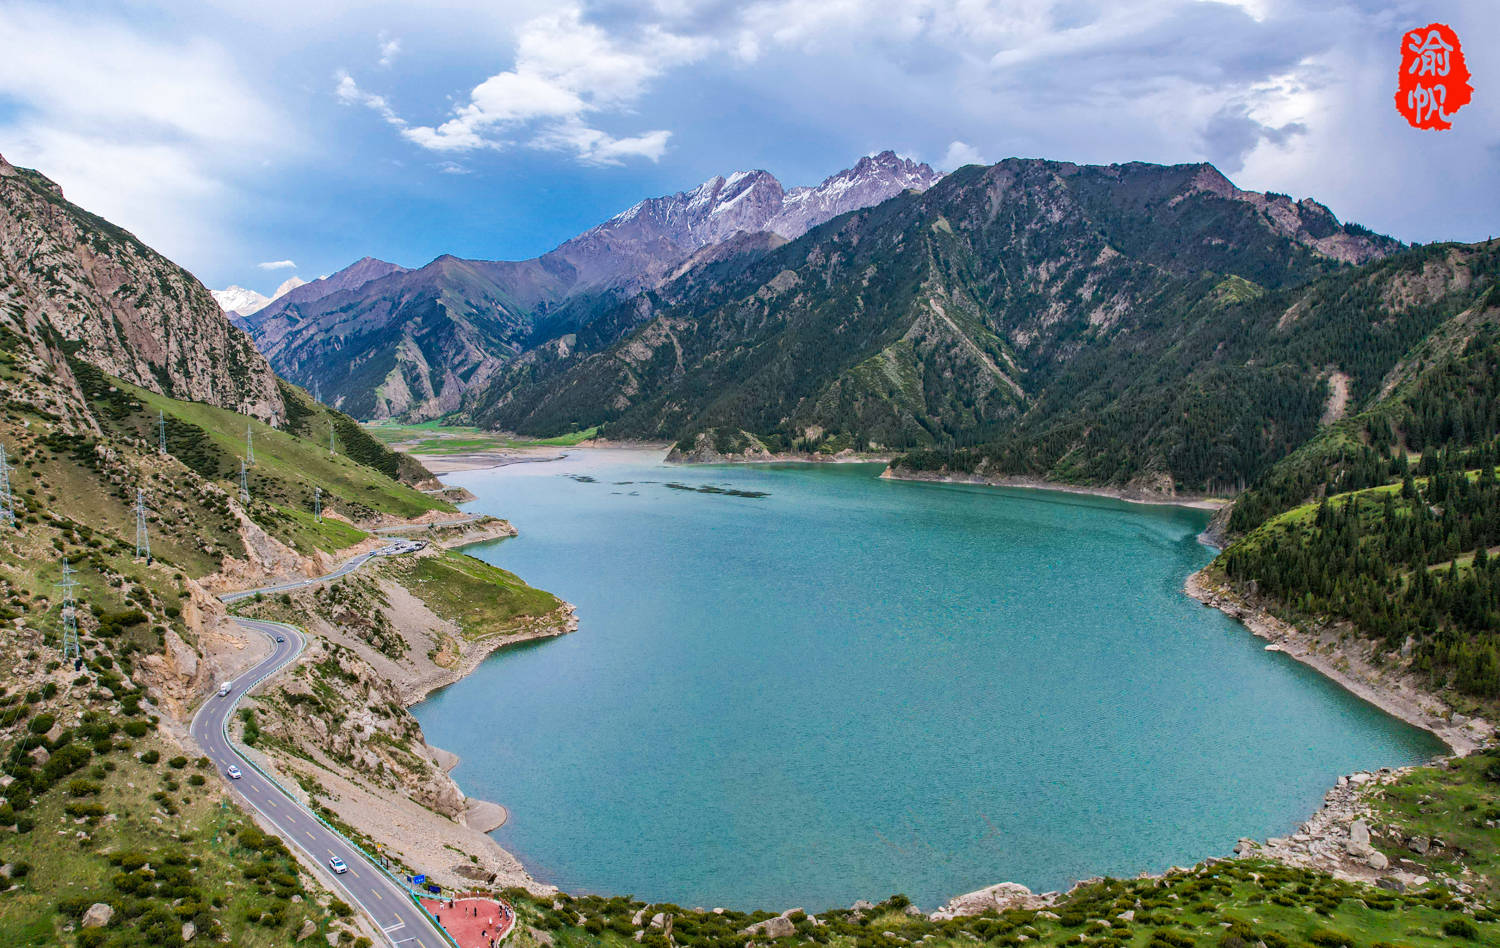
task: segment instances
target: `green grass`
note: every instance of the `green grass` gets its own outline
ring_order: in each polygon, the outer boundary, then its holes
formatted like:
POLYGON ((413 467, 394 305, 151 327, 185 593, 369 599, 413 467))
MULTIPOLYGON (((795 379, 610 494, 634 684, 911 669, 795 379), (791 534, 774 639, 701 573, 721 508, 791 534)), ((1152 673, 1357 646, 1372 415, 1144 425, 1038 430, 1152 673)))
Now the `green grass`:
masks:
POLYGON ((560 436, 542 439, 513 438, 470 426, 447 425, 434 421, 410 424, 383 421, 366 424, 365 428, 369 433, 388 446, 396 446, 408 453, 422 455, 440 455, 470 453, 491 450, 545 446, 573 446, 598 435, 598 426, 560 436))
MULTIPOLYGON (((201 452, 215 452, 228 462, 220 467, 218 480, 233 491, 238 487, 238 459, 244 456, 246 427, 252 430, 255 461, 247 473, 252 496, 263 495, 282 504, 297 504, 311 510, 314 485, 323 488, 325 509, 346 510, 357 517, 366 510, 409 518, 434 509, 451 510, 451 506, 339 454, 329 454, 326 445, 292 435, 240 414, 204 404, 176 400, 117 382, 113 383, 145 407, 142 414, 154 443, 157 411, 205 431, 210 444, 193 446, 201 452)), ((174 455, 188 446, 174 443, 169 431, 168 448, 174 455)))
POLYGON ((1420 767, 1376 795, 1373 805, 1377 827, 1374 843, 1391 858, 1410 858, 1471 884, 1491 898, 1500 898, 1500 751, 1493 750, 1449 761, 1445 766, 1420 767), (1399 835, 1441 839, 1443 847, 1421 857, 1409 851, 1402 840, 1379 832, 1379 824, 1400 825, 1399 835), (1472 875, 1462 873, 1466 866, 1472 875))
POLYGON ((70 817, 64 808, 81 802, 70 795, 67 781, 51 789, 26 811, 36 828, 27 834, 0 833, 0 862, 29 864, 30 870, 17 887, 0 896, 0 943, 15 948, 83 944, 63 931, 80 909, 99 901, 111 904, 117 915, 103 933, 102 946, 179 945, 182 922, 194 920, 200 931, 194 943, 214 943, 211 927, 217 920, 233 945, 254 948, 289 945, 304 919, 312 918, 321 931, 328 929, 326 916, 300 884, 293 858, 280 846, 250 849, 236 833, 251 823, 238 809, 226 803, 216 774, 191 764, 178 771, 167 764, 176 747, 152 735, 135 742, 129 753, 112 752, 93 766, 98 791, 85 799, 116 819, 70 817), (135 862, 114 863, 108 856, 137 852, 153 868, 134 873, 135 862), (155 749, 158 762, 146 765, 136 754, 155 749), (193 774, 205 775, 209 782, 197 787, 188 781, 193 774), (143 931, 152 922, 169 937, 143 931), (263 913, 272 913, 263 925, 259 920, 263 913))
MULTIPOLYGON (((1016 910, 939 922, 906 913, 907 899, 897 895, 858 917, 846 909, 815 912, 822 926, 793 914, 796 933, 776 942, 786 946, 820 944, 845 948, 888 948, 917 943, 934 948, 972 948, 977 942, 994 946, 1082 945, 1103 948, 1276 948, 1374 948, 1385 944, 1414 948, 1495 943, 1500 925, 1486 906, 1467 916, 1446 891, 1435 887, 1403 894, 1333 879, 1327 875, 1266 862, 1228 861, 1159 879, 1104 880, 1079 887, 1050 908, 1050 914, 1016 910), (1444 926, 1473 925, 1475 940, 1445 935, 1444 926)), ((644 905, 628 897, 564 897, 561 908, 510 889, 521 923, 550 933, 559 948, 630 948, 635 944, 630 917, 644 905)), ((737 932, 771 913, 730 911, 719 915, 654 904, 646 915, 661 911, 674 915, 674 941, 693 948, 739 948, 745 941, 737 932)), ((648 931, 641 942, 648 948, 662 948, 666 943, 659 932, 648 931)), ((522 927, 516 936, 519 946, 538 944, 522 927)))
POLYGON ((253 506, 252 515, 257 523, 297 551, 306 554, 319 550, 334 552, 348 548, 367 537, 368 533, 342 521, 326 516, 320 523, 312 511, 266 504, 253 506))
POLYGON ((459 624, 466 639, 474 640, 521 631, 527 619, 543 616, 557 609, 562 603, 552 594, 531 587, 513 574, 459 552, 443 551, 440 555, 396 558, 385 564, 384 569, 426 603, 436 614, 459 624))

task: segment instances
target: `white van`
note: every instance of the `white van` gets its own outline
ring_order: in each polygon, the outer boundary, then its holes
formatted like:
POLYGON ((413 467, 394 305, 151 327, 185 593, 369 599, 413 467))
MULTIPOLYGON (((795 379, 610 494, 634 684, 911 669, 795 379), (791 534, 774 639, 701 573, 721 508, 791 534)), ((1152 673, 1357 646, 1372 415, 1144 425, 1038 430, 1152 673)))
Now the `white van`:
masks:
POLYGON ((223 697, 227 696, 231 691, 233 683, 231 682, 224 682, 219 685, 218 692, 218 696, 223 697))

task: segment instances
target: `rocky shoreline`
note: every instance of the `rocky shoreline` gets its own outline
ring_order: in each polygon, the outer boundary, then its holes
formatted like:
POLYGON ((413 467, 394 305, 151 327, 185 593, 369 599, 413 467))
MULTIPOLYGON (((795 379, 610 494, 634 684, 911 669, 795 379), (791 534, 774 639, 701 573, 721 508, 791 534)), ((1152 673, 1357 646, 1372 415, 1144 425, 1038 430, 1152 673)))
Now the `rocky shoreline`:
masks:
POLYGON ((1168 494, 1143 488, 1122 488, 1088 487, 1051 481, 1041 478, 1014 475, 992 476, 946 472, 898 471, 888 466, 880 476, 883 479, 938 483, 969 484, 994 487, 1005 487, 1044 490, 1101 497, 1148 505, 1176 506, 1215 511, 1221 510, 1229 505, 1229 501, 1221 498, 1195 494, 1168 494))
POLYGON ((1216 608, 1245 625, 1254 635, 1267 641, 1267 651, 1279 651, 1310 667, 1362 699, 1397 718, 1429 732, 1444 742, 1455 755, 1464 756, 1479 748, 1494 736, 1494 728, 1485 720, 1457 715, 1442 698, 1426 690, 1413 675, 1405 673, 1399 659, 1377 663, 1374 644, 1349 636, 1343 629, 1329 628, 1318 632, 1306 631, 1290 625, 1209 577, 1206 569, 1191 575, 1185 582, 1183 591, 1206 606, 1216 608))

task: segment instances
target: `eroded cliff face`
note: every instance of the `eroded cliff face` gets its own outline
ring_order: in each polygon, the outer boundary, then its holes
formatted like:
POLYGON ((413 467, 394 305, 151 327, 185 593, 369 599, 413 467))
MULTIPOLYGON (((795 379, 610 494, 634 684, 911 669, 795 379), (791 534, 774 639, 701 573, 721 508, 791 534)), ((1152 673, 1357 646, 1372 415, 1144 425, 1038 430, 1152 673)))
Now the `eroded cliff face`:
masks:
POLYGON ((248 336, 228 323, 208 290, 189 273, 153 251, 129 233, 67 202, 58 186, 37 172, 16 168, 0 157, 0 307, 27 337, 54 350, 66 350, 106 372, 156 392, 207 403, 268 419, 274 413, 284 417, 284 408, 271 367, 255 349, 248 336))

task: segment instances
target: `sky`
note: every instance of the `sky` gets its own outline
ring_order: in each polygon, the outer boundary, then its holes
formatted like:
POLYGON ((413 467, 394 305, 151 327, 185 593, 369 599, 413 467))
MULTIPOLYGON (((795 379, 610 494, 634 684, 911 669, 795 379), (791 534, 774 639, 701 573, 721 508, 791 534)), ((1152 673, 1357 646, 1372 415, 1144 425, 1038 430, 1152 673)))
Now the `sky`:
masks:
POLYGON ((0 155, 53 177, 73 201, 125 227, 217 289, 234 283, 267 293, 292 274, 310 280, 368 255, 416 267, 443 253, 490 259, 530 258, 647 197, 686 190, 715 174, 764 167, 788 185, 810 184, 886 147, 944 170, 1018 155, 1090 163, 1211 161, 1241 187, 1319 199, 1338 215, 1407 241, 1483 240, 1500 230, 1500 2, 1481 0, 1421 3, 1398 0, 765 0, 312 2, 0 0, 0 155), (1394 109, 1402 34, 1432 22, 1448 23, 1463 43, 1475 93, 1447 131, 1413 130, 1394 109))

